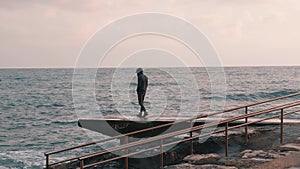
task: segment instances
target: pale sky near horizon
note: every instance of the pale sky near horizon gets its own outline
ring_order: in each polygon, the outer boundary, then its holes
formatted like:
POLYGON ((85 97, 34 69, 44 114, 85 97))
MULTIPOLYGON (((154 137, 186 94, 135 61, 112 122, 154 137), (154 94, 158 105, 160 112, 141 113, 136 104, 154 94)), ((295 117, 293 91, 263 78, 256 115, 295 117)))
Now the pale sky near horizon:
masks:
MULTIPOLYGON (((109 23, 122 17, 139 13, 152 12, 168 14, 182 18, 194 25, 205 34, 212 43, 219 55, 221 63, 225 66, 265 66, 300 65, 300 24, 299 20, 300 12, 300 1, 296 0, 191 0, 184 1, 168 0, 132 0, 110 1, 88 0, 68 0, 46 1, 30 0, 24 1, 0 0, 0 18, 1 22, 0 33, 0 68, 27 67, 74 67, 79 52, 89 38, 98 30, 109 23)), ((113 55, 123 55, 116 48, 104 62, 102 66, 118 66, 117 62, 113 55)), ((186 60, 187 66, 195 66, 200 65, 182 52, 181 59, 186 60)), ((143 37, 146 39, 135 39, 136 43, 143 41, 155 43, 155 38, 152 42, 150 37, 143 37)), ((168 40, 160 40, 168 44, 173 43, 168 40)), ((162 44, 160 47, 172 50, 162 44)), ((160 56, 163 61, 166 52, 160 56)), ((127 41, 127 46, 134 42, 127 41)), ((181 50, 177 43, 176 50, 181 50)), ((146 45, 151 47, 151 43, 146 45)))

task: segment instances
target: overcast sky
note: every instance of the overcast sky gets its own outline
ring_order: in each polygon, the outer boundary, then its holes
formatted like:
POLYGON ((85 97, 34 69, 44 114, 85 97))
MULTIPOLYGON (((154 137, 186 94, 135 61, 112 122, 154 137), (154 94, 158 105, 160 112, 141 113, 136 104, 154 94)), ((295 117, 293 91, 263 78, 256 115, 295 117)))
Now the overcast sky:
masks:
MULTIPOLYGON (((215 47, 219 55, 221 63, 225 66, 247 66, 264 65, 268 66, 281 65, 300 65, 300 0, 294 0, 187 0, 183 1, 167 0, 130 0, 107 1, 93 0, 66 0, 50 1, 28 0, 24 1, 8 0, 0 0, 0 18, 1 22, 0 33, 0 67, 4 68, 9 67, 74 67, 79 52, 89 38, 102 27, 121 17, 139 13, 150 12, 163 13, 183 18, 194 25, 205 34, 215 47)), ((115 66, 119 64, 112 57, 123 54, 113 50, 111 56, 104 62, 102 66, 115 66)), ((195 66, 199 64, 185 56, 181 55, 181 60, 187 60, 188 66, 195 66)), ((141 41, 149 41, 152 37, 144 37, 141 41)), ((164 57, 167 51, 173 49, 166 49, 160 57, 164 57)), ((169 48, 162 45, 161 47, 169 48)))

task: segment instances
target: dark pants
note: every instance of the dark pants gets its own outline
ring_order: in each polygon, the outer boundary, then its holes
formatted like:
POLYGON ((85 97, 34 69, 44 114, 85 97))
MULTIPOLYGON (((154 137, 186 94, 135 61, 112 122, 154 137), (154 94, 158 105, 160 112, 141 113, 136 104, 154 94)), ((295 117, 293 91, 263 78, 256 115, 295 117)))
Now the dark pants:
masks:
POLYGON ((141 107, 140 112, 144 111, 145 113, 146 110, 144 106, 144 99, 146 92, 140 92, 136 93, 138 94, 138 100, 139 104, 141 107))

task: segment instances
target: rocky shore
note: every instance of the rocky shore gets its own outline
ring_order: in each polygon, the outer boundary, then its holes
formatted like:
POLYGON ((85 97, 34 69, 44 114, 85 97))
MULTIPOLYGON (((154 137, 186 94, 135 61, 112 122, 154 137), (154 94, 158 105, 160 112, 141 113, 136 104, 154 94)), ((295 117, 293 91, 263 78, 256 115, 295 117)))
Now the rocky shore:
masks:
MULTIPOLYGON (((286 126, 285 130, 286 136, 285 135, 286 143, 284 144, 279 144, 278 133, 275 128, 273 129, 269 128, 268 131, 264 129, 263 130, 257 129, 253 134, 255 133, 255 137, 251 138, 248 144, 242 145, 243 144, 238 144, 240 146, 240 150, 244 149, 246 150, 240 151, 236 151, 228 157, 223 156, 219 154, 214 153, 206 154, 196 154, 187 156, 183 159, 184 163, 178 164, 176 165, 166 166, 165 169, 183 169, 181 168, 190 169, 244 169, 248 168, 255 169, 296 169, 300 168, 300 129, 298 124, 294 125, 286 126)), ((239 137, 236 135, 231 137, 232 143, 230 144, 237 144, 237 140, 234 141, 234 137, 239 137)))
POLYGON ((282 169, 289 168, 293 169, 300 168, 300 136, 297 143, 289 143, 282 146, 278 146, 278 147, 272 150, 265 151, 261 150, 246 150, 240 153, 240 156, 230 157, 222 157, 217 154, 210 154, 200 155, 198 154, 194 155, 190 155, 184 158, 185 163, 180 164, 166 167, 164 168, 169 169, 181 169, 183 168, 192 169, 241 169, 245 168, 258 169, 264 168, 265 169, 282 169))

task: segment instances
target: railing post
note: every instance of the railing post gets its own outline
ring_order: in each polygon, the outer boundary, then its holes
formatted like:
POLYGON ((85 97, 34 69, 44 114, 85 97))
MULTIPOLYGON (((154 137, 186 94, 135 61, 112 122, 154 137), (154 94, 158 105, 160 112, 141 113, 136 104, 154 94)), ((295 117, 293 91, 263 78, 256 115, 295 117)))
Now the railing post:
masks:
POLYGON ((162 169, 164 165, 164 161, 163 150, 163 139, 161 139, 160 142, 160 166, 162 169))
POLYGON ((226 122, 225 129, 226 143, 226 145, 225 156, 228 157, 228 122, 226 122))
MULTIPOLYGON (((125 169, 128 169, 129 167, 129 163, 128 158, 127 154, 128 156, 128 148, 126 148, 125 153, 126 151, 125 164, 125 169)), ((125 144, 128 144, 128 136, 125 136, 125 144)))
POLYGON ((80 164, 80 169, 84 169, 84 160, 82 158, 80 164))
POLYGON ((284 112, 282 108, 281 111, 281 130, 280 143, 283 144, 284 140, 283 135, 284 129, 283 122, 284 116, 284 112))
POLYGON ((46 158, 46 169, 49 169, 49 166, 50 158, 48 154, 45 154, 46 158))
MULTIPOLYGON (((191 149, 190 150, 192 155, 194 152, 193 139, 191 139, 190 142, 191 145, 190 146, 191 149)), ((191 119, 190 124, 190 128, 192 129, 193 126, 192 121, 191 119)), ((190 132, 190 138, 194 137, 193 136, 193 132, 191 131, 190 132)))
MULTIPOLYGON (((248 142, 248 125, 246 124, 245 127, 245 140, 247 144, 248 142)), ((246 105, 245 109, 245 113, 247 116, 248 112, 248 108, 246 105)), ((248 117, 245 117, 245 123, 247 123, 248 123, 248 117)))

